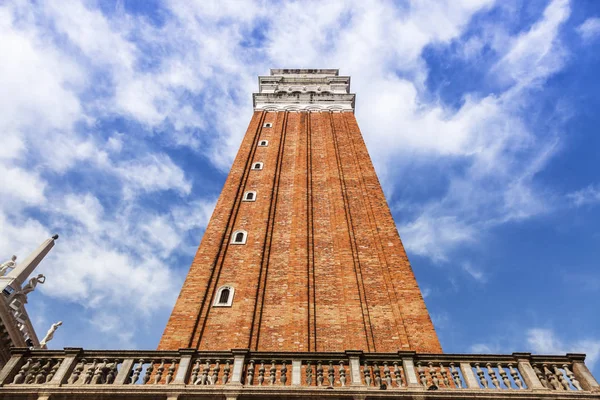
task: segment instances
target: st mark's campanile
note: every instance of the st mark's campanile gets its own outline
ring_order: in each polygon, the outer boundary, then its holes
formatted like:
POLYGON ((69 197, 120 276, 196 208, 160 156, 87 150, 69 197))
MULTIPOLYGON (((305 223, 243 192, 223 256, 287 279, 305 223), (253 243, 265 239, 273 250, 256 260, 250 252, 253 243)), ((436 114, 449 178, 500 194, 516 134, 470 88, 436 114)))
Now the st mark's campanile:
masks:
POLYGON ((297 70, 277 69, 259 79, 259 92, 253 95, 254 113, 208 226, 160 342, 159 349, 195 348, 201 350, 249 349, 253 351, 328 352, 351 350, 380 353, 412 350, 421 353, 441 353, 441 348, 354 115, 355 95, 350 93, 350 77, 340 76, 336 69, 315 69, 297 70))

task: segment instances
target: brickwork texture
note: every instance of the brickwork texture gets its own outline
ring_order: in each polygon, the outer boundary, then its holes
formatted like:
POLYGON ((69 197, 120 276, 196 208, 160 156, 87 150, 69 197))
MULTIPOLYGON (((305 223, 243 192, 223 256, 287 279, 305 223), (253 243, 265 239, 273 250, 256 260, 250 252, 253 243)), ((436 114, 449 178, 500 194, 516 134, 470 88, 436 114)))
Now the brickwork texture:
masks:
POLYGON ((395 352, 399 350, 412 350, 425 353, 441 353, 441 347, 353 113, 268 111, 255 111, 159 345, 159 349, 196 348, 200 350, 225 350, 240 348, 262 351, 320 352, 354 350, 369 352, 395 352), (213 307, 217 290, 226 284, 236 289, 231 307, 213 307), (248 232, 246 244, 231 244, 231 235, 236 229, 248 232), (242 198, 245 191, 257 191, 256 201, 246 203, 242 198), (251 170, 253 162, 264 162, 263 170, 251 170), (258 147, 259 140, 268 140, 268 147, 258 147), (263 127, 265 123, 273 123, 271 128, 263 127))

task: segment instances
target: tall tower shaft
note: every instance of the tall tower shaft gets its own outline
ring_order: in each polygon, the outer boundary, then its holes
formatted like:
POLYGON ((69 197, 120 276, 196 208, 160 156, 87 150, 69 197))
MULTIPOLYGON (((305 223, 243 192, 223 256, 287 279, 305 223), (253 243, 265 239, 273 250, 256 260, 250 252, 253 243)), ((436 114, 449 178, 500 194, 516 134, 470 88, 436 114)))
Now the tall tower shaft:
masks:
POLYGON ((354 115, 354 94, 350 93, 350 77, 338 76, 338 70, 271 70, 271 76, 259 77, 260 92, 253 95, 255 111, 159 345, 159 349, 196 348, 200 350, 225 350, 240 348, 263 351, 319 352, 353 350, 369 352, 393 352, 407 350, 439 354, 441 348, 354 115))

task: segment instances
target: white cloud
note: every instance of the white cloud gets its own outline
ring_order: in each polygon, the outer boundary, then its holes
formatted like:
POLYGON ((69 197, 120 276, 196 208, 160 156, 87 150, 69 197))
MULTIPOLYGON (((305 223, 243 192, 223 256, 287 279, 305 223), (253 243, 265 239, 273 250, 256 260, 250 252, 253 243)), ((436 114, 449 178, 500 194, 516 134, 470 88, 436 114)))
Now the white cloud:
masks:
POLYGON ((409 248, 412 253, 428 257, 436 261, 447 261, 446 250, 457 245, 475 241, 476 230, 472 227, 464 224, 455 217, 449 216, 434 216, 425 212, 424 211, 415 221, 399 227, 404 242, 409 248))
POLYGON ((2 177, 0 181, 0 203, 6 207, 14 207, 13 211, 20 208, 24 205, 40 205, 45 201, 44 190, 46 184, 34 173, 29 172, 21 168, 8 165, 8 166, 0 164, 0 176, 2 177))
POLYGON ((586 353, 586 364, 591 370, 600 356, 600 340, 588 338, 584 339, 572 339, 565 341, 558 337, 554 331, 549 329, 535 328, 527 330, 527 342, 533 352, 540 354, 549 354, 582 353, 586 353))
POLYGON ((461 265, 463 270, 471 276, 472 278, 481 283, 486 283, 487 281, 487 277, 485 273, 480 269, 474 266, 469 262, 463 262, 461 265))
POLYGON ((574 192, 567 194, 567 198, 576 206, 590 205, 600 203, 600 185, 590 185, 589 186, 574 192))
POLYGON ((494 67, 495 72, 501 79, 514 81, 518 86, 535 84, 553 74, 562 68, 567 58, 567 53, 558 39, 558 32, 560 28, 570 15, 570 9, 569 0, 552 0, 545 10, 541 19, 533 25, 531 29, 519 35, 511 40, 510 50, 504 56, 494 67))
POLYGON ((587 42, 592 40, 596 38, 600 35, 600 17, 591 17, 587 19, 581 24, 577 27, 576 32, 581 36, 583 40, 587 42))
POLYGON ((126 184, 124 188, 126 198, 131 198, 140 190, 147 192, 172 189, 176 190, 183 194, 189 194, 191 190, 191 184, 185 177, 184 171, 173 162, 170 157, 165 154, 150 154, 146 156, 130 160, 120 163, 114 170, 126 184))

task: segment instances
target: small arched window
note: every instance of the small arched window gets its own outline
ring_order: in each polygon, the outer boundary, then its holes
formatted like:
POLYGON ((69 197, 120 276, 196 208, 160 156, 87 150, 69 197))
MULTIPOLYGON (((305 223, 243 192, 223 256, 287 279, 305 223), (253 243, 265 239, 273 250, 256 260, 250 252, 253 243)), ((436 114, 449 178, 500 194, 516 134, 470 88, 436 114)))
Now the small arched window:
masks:
POLYGON ((272 128, 273 124, 272 126, 272 123, 264 123, 263 127, 266 128, 272 128))
POLYGON ((249 191, 244 193, 243 201, 255 201, 256 199, 256 192, 254 191, 249 191))
POLYGON ((263 168, 263 163, 261 162, 255 162, 252 167, 253 170, 262 170, 263 168))
POLYGON ((234 244, 246 244, 247 234, 247 232, 242 230, 238 230, 233 233, 231 243, 234 244))
POLYGON ((266 140, 262 140, 260 141, 258 146, 261 147, 267 147, 268 145, 268 141, 266 140))
POLYGON ((223 286, 218 289, 214 301, 213 306, 218 307, 230 307, 232 304, 234 293, 234 288, 230 286, 223 286))

